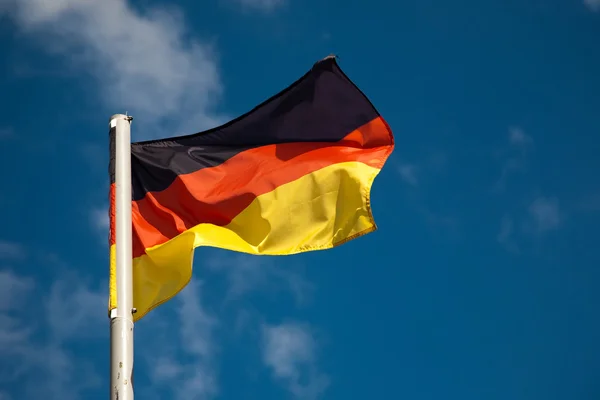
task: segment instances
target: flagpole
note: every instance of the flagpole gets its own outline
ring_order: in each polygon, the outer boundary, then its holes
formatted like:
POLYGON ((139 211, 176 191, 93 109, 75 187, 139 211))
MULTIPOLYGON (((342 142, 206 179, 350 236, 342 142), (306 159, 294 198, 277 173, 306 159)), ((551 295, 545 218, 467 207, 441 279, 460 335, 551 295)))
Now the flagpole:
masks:
POLYGON ((132 259, 131 162, 130 143, 131 145, 130 125, 133 118, 122 114, 116 114, 111 117, 109 125, 112 134, 114 128, 114 153, 110 155, 115 157, 115 212, 116 280, 117 308, 112 310, 110 316, 110 400, 134 400, 132 381, 133 365, 133 312, 132 259))

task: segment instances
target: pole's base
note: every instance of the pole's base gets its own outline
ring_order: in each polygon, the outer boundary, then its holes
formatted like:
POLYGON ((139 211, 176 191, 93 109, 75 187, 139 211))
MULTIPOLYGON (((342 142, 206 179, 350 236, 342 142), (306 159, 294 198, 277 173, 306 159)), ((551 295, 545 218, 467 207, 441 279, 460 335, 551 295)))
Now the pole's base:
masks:
POLYGON ((110 369, 110 400, 134 400, 133 387, 133 321, 119 317, 111 318, 110 324, 111 346, 110 369))

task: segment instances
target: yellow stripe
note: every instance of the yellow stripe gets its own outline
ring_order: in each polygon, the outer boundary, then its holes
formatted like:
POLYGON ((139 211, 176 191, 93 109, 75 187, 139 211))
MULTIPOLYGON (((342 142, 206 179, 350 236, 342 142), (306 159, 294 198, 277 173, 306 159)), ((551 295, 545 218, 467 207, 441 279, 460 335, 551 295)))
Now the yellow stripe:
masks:
POLYGON ((116 288, 116 248, 115 244, 112 244, 109 249, 109 311, 115 308, 117 303, 116 288))
MULTIPOLYGON (((331 248, 376 229, 370 208, 370 190, 374 179, 381 170, 359 162, 346 162, 329 166, 286 184, 258 197, 226 226, 221 227, 210 224, 198 224, 165 243, 147 249, 146 254, 133 260, 134 305, 137 309, 134 319, 139 319, 152 309, 176 295, 191 280, 194 249, 200 246, 209 246, 258 255, 288 255, 307 251, 331 248)), ((111 293, 110 309, 116 305, 113 289, 114 271, 111 267, 111 293)))

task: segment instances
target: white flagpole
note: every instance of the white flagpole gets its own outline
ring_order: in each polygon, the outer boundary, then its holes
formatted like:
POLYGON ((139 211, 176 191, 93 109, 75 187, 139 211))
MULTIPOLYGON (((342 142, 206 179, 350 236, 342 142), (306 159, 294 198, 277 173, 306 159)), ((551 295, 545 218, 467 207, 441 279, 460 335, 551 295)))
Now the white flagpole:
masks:
POLYGON ((115 114, 110 119, 110 128, 115 128, 115 204, 116 227, 115 231, 116 259, 116 278, 117 308, 111 311, 110 320, 110 400, 133 400, 134 396, 132 383, 133 363, 133 311, 132 266, 132 237, 131 180, 130 125, 133 118, 122 114, 115 114))

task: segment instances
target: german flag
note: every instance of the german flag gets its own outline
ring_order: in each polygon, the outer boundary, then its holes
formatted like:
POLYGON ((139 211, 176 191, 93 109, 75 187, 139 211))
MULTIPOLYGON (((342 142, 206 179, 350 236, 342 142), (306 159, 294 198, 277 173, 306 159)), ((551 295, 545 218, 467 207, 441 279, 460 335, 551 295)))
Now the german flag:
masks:
MULTIPOLYGON (((131 143, 133 249, 133 302, 137 312, 133 318, 139 319, 152 309, 176 295, 191 279, 194 248, 208 246, 257 255, 286 255, 335 247, 376 229, 370 206, 370 190, 373 182, 393 150, 394 142, 390 128, 371 103, 340 68, 334 56, 316 63, 311 70, 290 86, 245 114, 220 127, 187 136, 131 143)), ((115 200, 114 165, 111 161, 110 213, 110 309, 116 308, 115 251, 115 200)), ((114 144, 114 130, 110 140, 114 144)))

